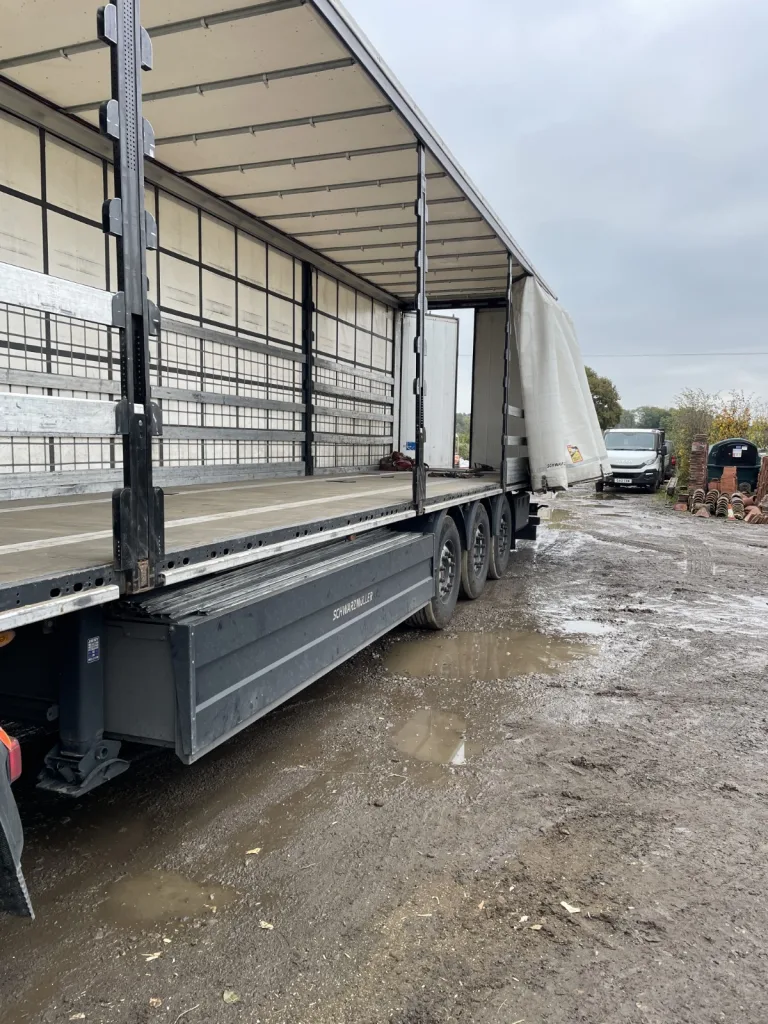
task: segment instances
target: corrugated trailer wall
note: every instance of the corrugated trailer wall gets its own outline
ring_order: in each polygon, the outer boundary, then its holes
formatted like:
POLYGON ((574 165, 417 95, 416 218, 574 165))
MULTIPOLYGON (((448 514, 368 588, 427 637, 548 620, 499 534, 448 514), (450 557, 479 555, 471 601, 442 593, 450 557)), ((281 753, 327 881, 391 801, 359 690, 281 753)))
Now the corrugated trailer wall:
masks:
MULTIPOLYGON (((300 261, 150 184, 146 190, 146 207, 157 219, 160 248, 147 254, 149 294, 163 312, 161 338, 151 340, 153 398, 161 408, 164 435, 153 442, 157 484, 162 485, 304 473, 304 407, 302 333, 302 266, 300 261)), ((112 194, 112 171, 107 162, 17 117, 0 111, 0 261, 102 289, 117 289, 115 244, 101 230, 101 206, 112 194)), ((394 310, 313 270, 314 317, 313 398, 314 463, 318 472, 372 468, 391 449, 396 400, 394 310)), ((111 328, 0 304, 0 390, 114 401, 120 398, 118 338, 111 328)), ((108 489, 121 482, 121 446, 116 438, 0 437, 0 497, 108 489)))

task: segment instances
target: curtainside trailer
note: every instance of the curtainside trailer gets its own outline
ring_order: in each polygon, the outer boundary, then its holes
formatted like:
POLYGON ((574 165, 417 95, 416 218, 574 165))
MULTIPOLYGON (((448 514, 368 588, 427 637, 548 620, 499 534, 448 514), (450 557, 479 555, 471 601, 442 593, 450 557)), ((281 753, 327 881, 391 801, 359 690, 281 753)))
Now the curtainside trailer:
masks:
POLYGON ((170 748, 190 764, 404 620, 435 630, 448 625, 459 595, 476 600, 488 578, 502 575, 517 539, 536 536, 513 305, 516 283, 525 280, 546 294, 546 285, 336 0, 258 0, 242 7, 220 0, 146 0, 119 0, 101 8, 62 0, 39 16, 29 4, 3 5, 0 38, 0 722, 0 905, 9 912, 32 913, 21 869, 22 834, 10 784, 21 770, 16 724, 44 726, 52 736, 39 786, 76 797, 126 771, 135 744, 170 748), (434 311, 476 308, 472 470, 456 471, 453 447, 459 323, 434 311))

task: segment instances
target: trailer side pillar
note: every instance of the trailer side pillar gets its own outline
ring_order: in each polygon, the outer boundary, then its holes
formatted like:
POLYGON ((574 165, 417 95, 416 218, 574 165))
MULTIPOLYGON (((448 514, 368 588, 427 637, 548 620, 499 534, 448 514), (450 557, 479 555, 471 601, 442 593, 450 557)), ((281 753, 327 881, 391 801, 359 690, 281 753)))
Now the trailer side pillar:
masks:
POLYGON ((164 552, 163 492, 152 485, 152 437, 161 432, 159 409, 151 403, 149 336, 159 334, 159 313, 148 298, 146 248, 157 248, 157 227, 144 205, 144 158, 154 154, 154 132, 142 114, 141 73, 152 68, 152 45, 148 34, 140 25, 139 0, 116 0, 98 10, 98 37, 110 47, 112 98, 102 104, 99 117, 100 131, 113 142, 115 198, 104 202, 103 229, 116 237, 118 292, 115 298, 114 322, 120 326, 121 400, 118 409, 118 429, 122 434, 123 486, 113 493, 113 527, 115 564, 124 575, 126 589, 132 593, 156 586, 158 566, 164 552))
POLYGON ((503 373, 502 424, 500 478, 500 484, 503 490, 506 490, 508 483, 508 438, 510 375, 510 368, 513 328, 512 286, 513 282, 513 256, 508 252, 508 270, 506 294, 506 311, 504 344, 503 373))
POLYGON ((302 266, 302 349, 304 358, 303 371, 303 401, 305 408, 304 431, 305 436, 304 449, 305 476, 310 476, 314 474, 314 405, 313 388, 314 338, 314 322, 313 273, 311 264, 304 262, 302 266))
POLYGON ((428 310, 426 286, 427 263, 426 238, 428 217, 427 198, 426 149, 422 142, 418 144, 417 202, 415 207, 417 235, 415 262, 417 276, 416 305, 416 329, 414 341, 415 363, 414 391, 415 399, 415 465, 413 473, 413 500, 419 514, 423 514, 426 498, 426 469, 424 457, 426 440, 424 406, 424 371, 426 318, 428 310))
POLYGON ((120 742, 104 739, 104 625, 103 608, 95 607, 65 617, 56 625, 61 634, 58 646, 59 742, 45 758, 45 765, 37 782, 41 788, 78 797, 127 769, 129 763, 119 757, 120 742))

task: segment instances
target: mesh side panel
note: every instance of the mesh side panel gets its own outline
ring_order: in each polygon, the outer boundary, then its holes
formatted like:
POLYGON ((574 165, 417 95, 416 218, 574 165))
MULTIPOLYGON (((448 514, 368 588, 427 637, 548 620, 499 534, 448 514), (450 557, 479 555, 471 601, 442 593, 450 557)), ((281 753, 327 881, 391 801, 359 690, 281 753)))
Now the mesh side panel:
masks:
MULTIPOLYGON (((120 398, 119 371, 119 345, 115 330, 103 326, 0 303, 0 390, 12 393, 65 397, 113 402, 120 398), (64 387, 60 377, 71 378, 72 387, 64 387)), ((49 473, 116 469, 121 466, 121 446, 114 438, 20 437, 0 437, 0 474, 49 473)))
MULTIPOLYGON (((271 354, 256 352, 222 341, 203 340, 178 330, 163 329, 158 347, 158 356, 153 369, 153 383, 164 390, 156 400, 161 409, 164 427, 212 428, 216 430, 303 431, 302 411, 260 408, 254 402, 273 401, 302 404, 302 368, 300 363, 271 354), (179 398, 174 397, 169 392, 179 391, 179 398), (182 392, 195 392, 194 397, 182 392)), ((166 467, 239 466, 302 461, 303 443, 294 439, 282 441, 277 437, 228 439, 224 437, 195 440, 160 438, 154 441, 155 464, 166 467)))
MULTIPOLYGON (((221 341, 202 340, 179 331, 164 331, 150 346, 152 388, 164 390, 154 399, 160 407, 163 424, 183 435, 183 428, 273 432, 272 437, 155 438, 152 446, 156 465, 167 467, 238 466, 302 461, 303 443, 295 438, 280 439, 280 433, 302 431, 304 418, 300 410, 258 408, 253 402, 274 401, 299 405, 302 401, 302 365, 294 360, 255 352, 221 341)), ((120 398, 119 337, 114 329, 0 303, 0 391, 116 402, 120 398), (61 378, 71 379, 71 387, 65 387, 61 378)), ((57 473, 120 469, 123 461, 120 438, 18 437, 0 437, 0 474, 47 473, 55 483, 57 473)))
POLYGON ((374 418, 392 414, 394 407, 366 401, 364 396, 393 398, 394 392, 394 319, 391 311, 359 293, 322 274, 315 274, 315 351, 318 357, 336 360, 337 368, 314 365, 312 378, 315 384, 357 392, 354 397, 318 394, 314 403, 326 409, 339 410, 339 415, 323 412, 315 412, 313 423, 315 433, 344 435, 344 441, 332 442, 325 439, 314 444, 314 461, 318 468, 347 467, 377 467, 381 457, 391 452, 391 442, 376 438, 392 438, 393 422, 374 418), (371 372, 387 376, 385 380, 372 378, 371 372))

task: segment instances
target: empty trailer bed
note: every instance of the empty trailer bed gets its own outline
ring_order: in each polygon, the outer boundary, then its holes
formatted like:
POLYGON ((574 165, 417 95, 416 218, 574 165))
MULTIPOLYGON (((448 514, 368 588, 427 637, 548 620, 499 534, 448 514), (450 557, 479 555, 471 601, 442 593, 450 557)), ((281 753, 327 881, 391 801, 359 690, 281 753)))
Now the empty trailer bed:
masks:
MULTIPOLYGON (((261 480, 257 482, 178 487, 165 491, 166 549, 163 565, 163 583, 177 582, 253 561, 415 517, 410 474, 370 474, 261 480)), ((101 603, 101 590, 113 582, 112 555, 111 498, 101 494, 58 498, 23 499, 0 503, 0 626, 16 625, 23 619, 26 607, 50 600, 53 606, 61 596, 79 595, 80 607, 101 603)), ((501 492, 496 479, 459 475, 427 479, 427 512, 501 492)), ((46 616, 34 610, 28 610, 26 621, 46 616)))

